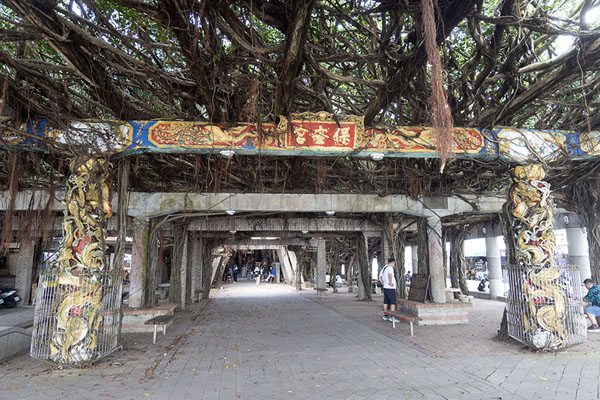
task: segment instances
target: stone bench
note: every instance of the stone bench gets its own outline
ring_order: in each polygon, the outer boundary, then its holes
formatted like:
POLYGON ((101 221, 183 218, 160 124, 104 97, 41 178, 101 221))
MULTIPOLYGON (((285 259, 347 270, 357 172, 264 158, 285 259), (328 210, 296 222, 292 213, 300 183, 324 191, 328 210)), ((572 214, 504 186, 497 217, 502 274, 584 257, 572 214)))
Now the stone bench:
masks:
POLYGON ((415 316, 411 316, 403 314, 397 311, 389 311, 385 313, 385 315, 393 317, 392 320, 392 325, 394 330, 395 328, 395 318, 402 321, 409 322, 410 326, 410 332, 411 336, 414 336, 413 326, 414 322, 422 320, 420 319, 422 318, 415 316))
POLYGON ((150 319, 145 322, 145 325, 154 325, 153 340, 153 344, 156 344, 157 327, 162 325, 163 333, 163 337, 166 333, 166 329, 168 324, 173 320, 174 316, 172 315, 161 315, 150 319))

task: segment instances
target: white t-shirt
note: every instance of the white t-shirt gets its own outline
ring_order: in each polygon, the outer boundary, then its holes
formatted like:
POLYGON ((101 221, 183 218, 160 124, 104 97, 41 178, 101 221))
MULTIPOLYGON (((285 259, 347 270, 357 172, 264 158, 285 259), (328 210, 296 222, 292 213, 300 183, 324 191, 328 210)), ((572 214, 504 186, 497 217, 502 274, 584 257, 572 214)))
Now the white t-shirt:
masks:
POLYGON ((388 265, 387 265, 381 270, 380 275, 384 289, 395 289, 396 287, 396 282, 394 272, 394 268, 388 265), (389 279, 389 275, 391 272, 391 282, 389 279))

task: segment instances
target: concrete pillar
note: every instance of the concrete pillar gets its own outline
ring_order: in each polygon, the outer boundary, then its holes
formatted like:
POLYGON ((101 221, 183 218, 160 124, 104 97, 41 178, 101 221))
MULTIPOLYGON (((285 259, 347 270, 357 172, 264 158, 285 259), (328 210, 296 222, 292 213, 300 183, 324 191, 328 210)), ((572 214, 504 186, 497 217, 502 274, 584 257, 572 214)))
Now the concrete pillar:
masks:
POLYGON ((427 218, 427 230, 429 257, 430 283, 433 302, 438 303, 446 303, 446 298, 445 294, 446 282, 443 258, 442 227, 440 218, 436 216, 427 218))
POLYGON ((412 245, 411 248, 411 254, 412 270, 412 274, 417 274, 418 272, 418 246, 416 245, 412 245))
MULTIPOLYGON (((279 259, 279 263, 280 273, 282 273, 285 280, 288 284, 295 284, 295 267, 290 263, 291 257, 286 246, 280 246, 277 250, 277 254, 279 259)), ((281 281, 277 280, 277 284, 281 281)), ((279 276, 276 277, 279 279, 279 276)))
POLYGON ((186 231, 183 236, 183 240, 184 240, 182 252, 180 273, 181 291, 181 309, 184 309, 186 304, 187 290, 187 285, 189 284, 187 281, 188 257, 189 235, 186 231))
POLYGON ((22 299, 17 305, 26 305, 30 304, 31 291, 33 275, 33 265, 35 253, 35 243, 30 238, 21 243, 20 246, 17 261, 17 268, 15 282, 15 288, 22 299))
POLYGON ((278 262, 274 262, 273 265, 275 268, 275 283, 279 283, 281 279, 281 264, 283 263, 278 262))
POLYGON ((581 281, 588 278, 591 278, 591 273, 589 255, 589 250, 587 236, 580 227, 567 227, 566 232, 568 244, 568 260, 569 264, 579 266, 581 281))
POLYGON ((500 236, 486 236, 485 238, 489 285, 490 299, 495 300, 499 296, 504 296, 504 285, 502 280, 501 259, 499 241, 504 239, 500 236))
POLYGON ((192 258, 191 262, 192 270, 191 279, 193 302, 199 299, 199 293, 202 289, 202 250, 201 252, 202 239, 197 237, 192 237, 192 258))
POLYGON ((148 246, 148 234, 149 224, 146 222, 141 222, 136 220, 132 225, 133 234, 132 253, 131 265, 129 278, 130 280, 129 299, 128 306, 131 308, 139 308, 145 303, 144 292, 147 270, 148 254, 147 256, 148 246))
POLYGON ((324 239, 318 239, 317 244, 317 259, 316 282, 316 287, 319 288, 325 289, 326 287, 326 243, 324 239))

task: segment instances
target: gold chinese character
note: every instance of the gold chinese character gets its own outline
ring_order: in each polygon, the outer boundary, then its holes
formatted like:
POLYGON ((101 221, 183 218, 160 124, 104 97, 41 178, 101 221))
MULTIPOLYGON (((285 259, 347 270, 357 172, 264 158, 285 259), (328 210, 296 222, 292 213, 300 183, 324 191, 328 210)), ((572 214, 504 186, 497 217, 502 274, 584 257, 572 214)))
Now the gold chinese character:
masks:
POLYGON ((303 145, 306 141, 306 135, 308 132, 308 130, 304 128, 300 127, 296 127, 294 130, 294 132, 296 136, 296 141, 299 145, 303 145))
POLYGON ((335 133, 333 137, 334 141, 343 145, 348 146, 350 142, 350 127, 345 127, 343 128, 338 128, 335 133))
POLYGON ((312 133, 311 134, 314 144, 319 145, 324 145, 325 143, 325 139, 328 138, 327 133, 327 129, 322 127, 320 124, 318 129, 317 129, 312 133))

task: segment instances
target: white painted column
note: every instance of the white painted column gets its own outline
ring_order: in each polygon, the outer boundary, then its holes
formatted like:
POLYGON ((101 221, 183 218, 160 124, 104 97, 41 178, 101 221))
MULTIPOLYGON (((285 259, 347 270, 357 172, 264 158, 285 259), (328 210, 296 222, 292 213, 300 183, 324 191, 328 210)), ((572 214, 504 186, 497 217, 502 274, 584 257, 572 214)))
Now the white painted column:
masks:
POLYGON ((144 291, 147 268, 148 232, 149 227, 148 223, 142 222, 136 220, 132 225, 133 234, 132 255, 129 278, 130 278, 129 300, 128 305, 131 308, 140 308, 144 303, 144 291))
POLYGON ((489 288, 491 300, 496 300, 498 296, 504 296, 504 286, 502 280, 501 259, 499 241, 504 239, 500 236, 489 236, 485 237, 486 249, 486 254, 488 270, 489 288))
POLYGON ((445 272, 443 262, 443 258, 442 227, 440 218, 436 216, 427 218, 427 230, 429 257, 430 283, 433 302, 438 303, 446 303, 446 298, 445 293, 446 283, 445 272))
POLYGON ((188 284, 187 279, 188 257, 188 248, 189 242, 188 237, 189 235, 186 231, 183 236, 184 243, 183 244, 181 263, 180 273, 181 291, 181 309, 185 309, 187 293, 187 286, 188 284))
POLYGON ((412 247, 411 245, 411 255, 412 267, 411 274, 417 274, 418 272, 418 247, 417 245, 413 245, 412 247))
POLYGON ((326 243, 324 239, 318 239, 317 244, 317 260, 316 283, 316 287, 319 288, 325 289, 326 287, 326 243))
POLYGON ((15 280, 15 288, 22 301, 16 304, 20 305, 29 305, 30 303, 31 292, 33 276, 33 268, 35 245, 31 239, 25 239, 20 245, 17 261, 17 268, 15 280))
POLYGON ((569 264, 579 266, 581 281, 588 278, 591 278, 591 273, 589 255, 589 250, 587 236, 581 227, 567 227, 566 232, 568 244, 568 260, 569 264))

